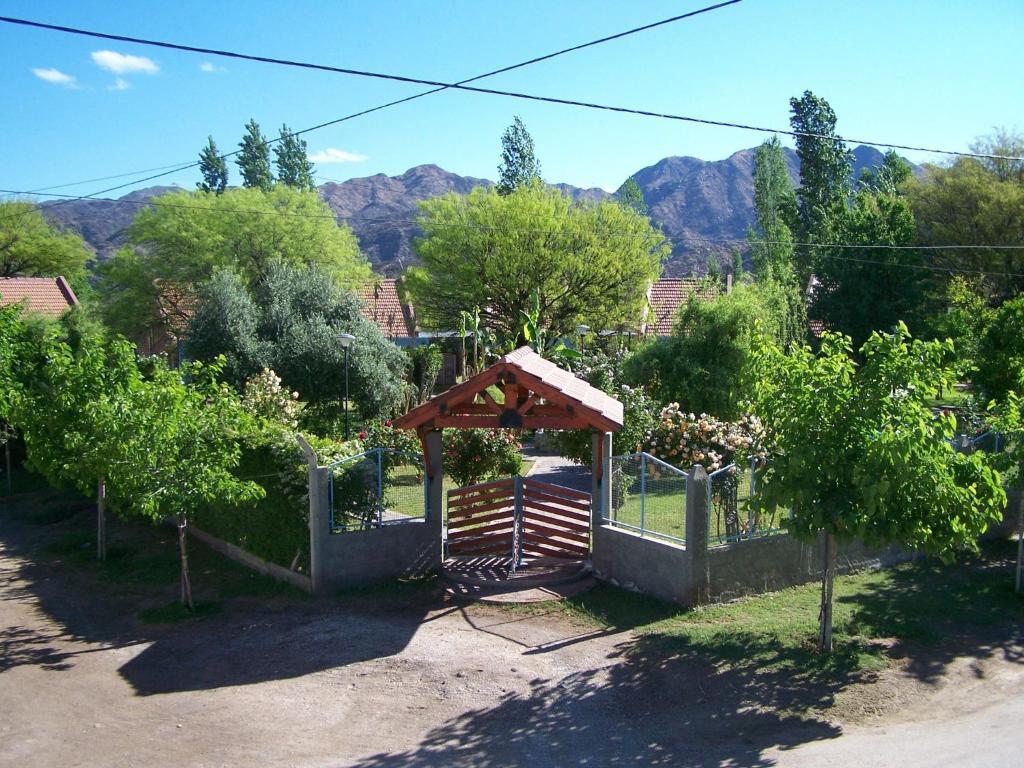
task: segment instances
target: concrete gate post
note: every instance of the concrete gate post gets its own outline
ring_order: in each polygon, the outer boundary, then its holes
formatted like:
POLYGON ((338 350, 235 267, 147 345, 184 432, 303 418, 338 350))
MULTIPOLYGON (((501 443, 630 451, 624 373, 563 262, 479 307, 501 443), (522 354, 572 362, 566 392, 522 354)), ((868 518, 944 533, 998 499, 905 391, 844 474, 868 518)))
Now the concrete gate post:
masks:
POLYGON ((315 594, 323 589, 324 582, 325 550, 327 539, 330 535, 330 470, 319 466, 316 454, 308 443, 300 434, 296 438, 308 463, 310 555, 310 573, 311 589, 315 594))
POLYGON ((610 515, 611 509, 611 481, 612 433, 603 433, 594 431, 592 435, 592 483, 591 490, 592 530, 596 530, 601 524, 602 517, 610 515))
POLYGON ((694 465, 687 479, 686 496, 685 544, 691 565, 690 582, 686 603, 693 605, 709 602, 710 580, 708 556, 709 505, 710 480, 706 471, 701 465, 694 465))
POLYGON ((436 534, 438 564, 441 557, 441 539, 444 509, 443 478, 444 480, 442 430, 431 430, 424 434, 425 459, 427 464, 427 472, 425 480, 427 484, 425 522, 436 534))

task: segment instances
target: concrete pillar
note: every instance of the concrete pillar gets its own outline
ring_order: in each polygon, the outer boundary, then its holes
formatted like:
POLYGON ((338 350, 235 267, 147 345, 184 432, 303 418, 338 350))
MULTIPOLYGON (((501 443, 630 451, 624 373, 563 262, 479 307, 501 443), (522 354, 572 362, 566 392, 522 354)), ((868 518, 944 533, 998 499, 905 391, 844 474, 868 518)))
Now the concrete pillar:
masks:
POLYGON ((600 515, 611 516, 613 511, 612 506, 612 466, 613 444, 612 433, 608 432, 601 435, 602 446, 601 453, 601 461, 602 465, 600 489, 600 503, 598 507, 598 525, 600 515))
POLYGON ((310 551, 310 572, 311 588, 314 593, 322 591, 325 580, 325 550, 327 543, 327 538, 331 535, 330 524, 330 470, 319 466, 316 454, 308 443, 300 434, 295 437, 302 450, 308 466, 309 509, 310 551))
POLYGON ((592 522, 591 527, 594 531, 601 523, 601 481, 600 477, 601 465, 601 453, 603 445, 603 434, 593 430, 591 434, 592 442, 592 459, 591 468, 592 472, 591 493, 591 516, 592 522))
POLYGON ((687 479, 685 533, 686 548, 691 564, 691 581, 687 596, 686 603, 693 605, 708 602, 710 591, 710 577, 708 565, 709 493, 710 481, 705 468, 695 464, 687 479))

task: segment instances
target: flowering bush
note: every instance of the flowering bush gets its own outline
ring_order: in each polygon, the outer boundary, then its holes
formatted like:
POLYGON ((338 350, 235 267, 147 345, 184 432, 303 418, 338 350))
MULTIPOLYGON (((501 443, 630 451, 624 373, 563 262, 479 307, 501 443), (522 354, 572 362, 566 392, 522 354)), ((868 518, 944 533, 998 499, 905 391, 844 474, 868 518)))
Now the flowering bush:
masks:
POLYGON ((471 485, 491 479, 519 474, 522 465, 521 446, 516 435, 509 430, 493 429, 451 429, 444 432, 444 470, 459 487, 471 485))
POLYGON ((282 386, 281 378, 271 369, 265 368, 260 373, 245 382, 242 398, 242 405, 245 411, 255 418, 264 426, 278 427, 293 431, 298 427, 298 417, 303 405, 299 400, 298 392, 290 392, 282 386))
POLYGON ((366 425, 365 429, 361 431, 358 436, 365 446, 365 450, 370 450, 374 448, 382 448, 405 454, 419 455, 422 451, 421 446, 414 430, 393 428, 392 420, 374 421, 366 425))
POLYGON ((701 465, 710 473, 734 463, 742 463, 752 458, 765 459, 765 433, 760 419, 753 415, 747 415, 734 422, 726 422, 705 414, 696 415, 683 413, 677 403, 671 403, 661 411, 659 422, 648 439, 648 452, 664 461, 687 471, 695 464, 701 465))

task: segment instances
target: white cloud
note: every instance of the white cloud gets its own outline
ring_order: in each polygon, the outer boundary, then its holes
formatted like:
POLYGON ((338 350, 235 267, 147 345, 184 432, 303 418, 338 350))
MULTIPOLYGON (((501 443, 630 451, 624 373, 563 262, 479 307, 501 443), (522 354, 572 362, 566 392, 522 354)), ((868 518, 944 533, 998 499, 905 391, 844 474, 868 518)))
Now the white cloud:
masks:
POLYGON ((324 164, 357 162, 361 162, 369 159, 365 155, 336 148, 330 147, 315 153, 307 155, 311 162, 324 164))
POLYGON ((199 70, 205 73, 211 73, 226 72, 225 68, 216 65, 208 61, 203 61, 198 66, 199 70))
POLYGON ((63 86, 69 88, 75 89, 79 88, 75 77, 67 74, 55 68, 35 68, 31 70, 36 77, 46 82, 63 86))
POLYGON ((154 61, 146 57, 123 54, 108 50, 102 50, 91 52, 91 59, 101 68, 117 74, 141 73, 146 74, 158 74, 159 68, 154 61))
POLYGON ((122 78, 117 78, 114 84, 107 87, 107 90, 114 91, 123 91, 131 88, 131 84, 122 78))

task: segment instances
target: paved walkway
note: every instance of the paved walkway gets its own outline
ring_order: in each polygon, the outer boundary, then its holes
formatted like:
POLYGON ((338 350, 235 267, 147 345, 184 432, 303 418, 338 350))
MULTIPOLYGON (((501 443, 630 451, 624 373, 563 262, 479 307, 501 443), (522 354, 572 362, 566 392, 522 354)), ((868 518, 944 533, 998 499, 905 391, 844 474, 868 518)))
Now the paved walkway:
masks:
POLYGON ((536 480, 591 493, 591 471, 589 467, 582 467, 561 456, 535 453, 530 451, 524 451, 524 458, 534 462, 527 476, 536 480))

